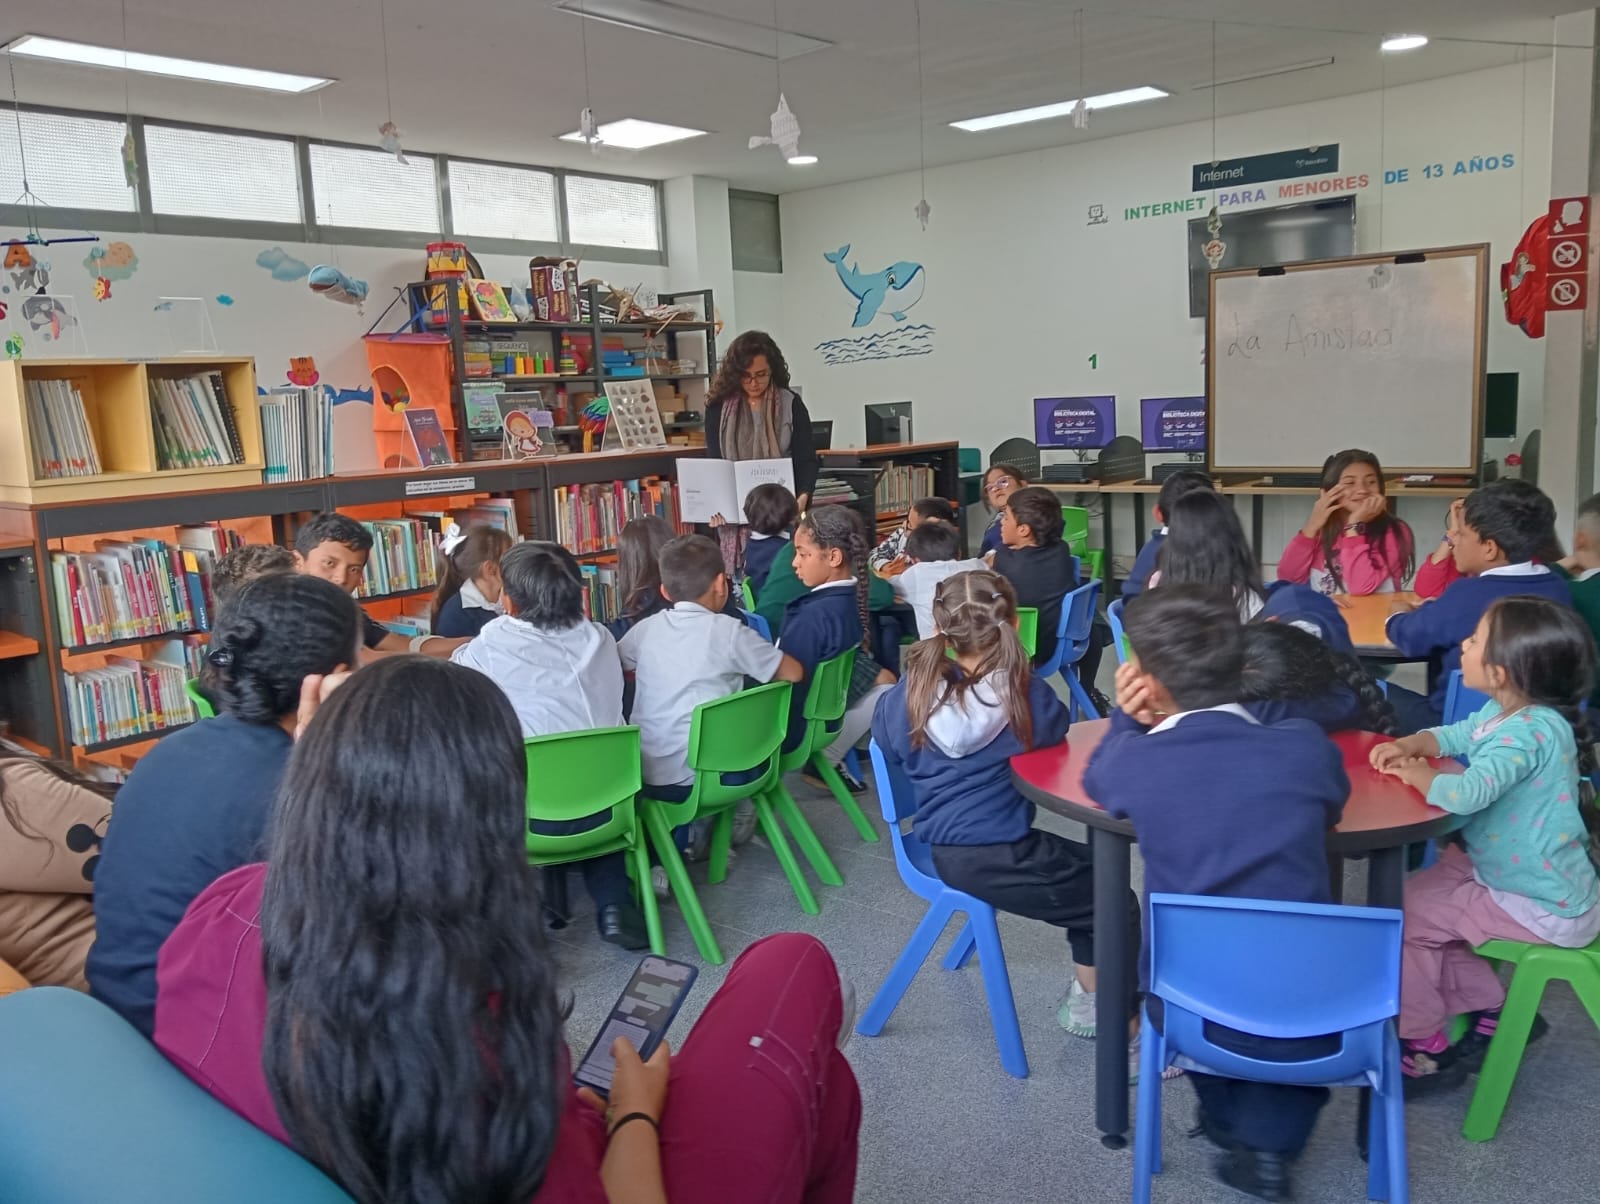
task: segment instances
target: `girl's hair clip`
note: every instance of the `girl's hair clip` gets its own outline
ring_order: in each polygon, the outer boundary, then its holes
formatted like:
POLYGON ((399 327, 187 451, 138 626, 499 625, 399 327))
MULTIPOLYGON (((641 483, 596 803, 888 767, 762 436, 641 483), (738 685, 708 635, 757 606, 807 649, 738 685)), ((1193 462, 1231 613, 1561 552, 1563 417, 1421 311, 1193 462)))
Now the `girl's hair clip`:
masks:
POLYGON ((445 529, 439 546, 442 553, 447 556, 451 556, 456 549, 463 543, 466 537, 459 524, 452 522, 445 529))
POLYGON ((224 648, 209 652, 207 656, 208 661, 213 665, 220 668, 227 668, 232 666, 234 662, 234 655, 231 650, 224 648))

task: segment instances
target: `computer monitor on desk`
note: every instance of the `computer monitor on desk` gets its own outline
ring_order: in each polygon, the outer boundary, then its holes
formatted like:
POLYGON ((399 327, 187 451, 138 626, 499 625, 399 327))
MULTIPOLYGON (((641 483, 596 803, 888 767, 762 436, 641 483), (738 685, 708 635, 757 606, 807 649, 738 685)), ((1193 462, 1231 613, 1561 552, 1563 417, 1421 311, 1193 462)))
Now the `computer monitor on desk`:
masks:
POLYGON ((868 404, 864 407, 866 440, 867 446, 912 443, 912 402, 901 402, 868 404))
POLYGON ((1187 460, 1170 461, 1154 465, 1152 479, 1163 480, 1174 472, 1195 467, 1200 461, 1206 449, 1206 400, 1204 396, 1141 398, 1141 442, 1145 453, 1187 453, 1187 460))
POLYGON ((1040 479, 1050 483, 1072 483, 1099 479, 1098 464, 1086 463, 1085 452, 1106 447, 1116 438, 1116 398, 1112 395, 1034 398, 1035 442, 1041 451, 1070 450, 1080 453, 1075 462, 1047 464, 1042 467, 1040 479))
POLYGON ((833 420, 812 420, 811 425, 814 448, 818 450, 827 450, 832 448, 833 420))

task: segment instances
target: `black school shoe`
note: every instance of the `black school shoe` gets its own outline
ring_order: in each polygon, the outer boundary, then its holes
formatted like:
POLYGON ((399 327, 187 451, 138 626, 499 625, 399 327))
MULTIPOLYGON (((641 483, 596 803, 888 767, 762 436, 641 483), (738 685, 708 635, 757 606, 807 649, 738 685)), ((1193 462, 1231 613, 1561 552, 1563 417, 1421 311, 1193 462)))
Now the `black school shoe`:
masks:
POLYGON ((1293 1198, 1291 1186, 1288 1160, 1281 1155, 1239 1148, 1235 1148, 1219 1156, 1215 1164, 1216 1177, 1225 1184, 1252 1197, 1269 1201, 1288 1201, 1293 1198))
POLYGON ((628 950, 641 950, 649 947, 649 938, 642 914, 631 904, 612 904, 601 908, 597 914, 597 927, 602 940, 628 950))
MULTIPOLYGON (((1454 1047, 1458 1060, 1464 1065, 1468 1074, 1478 1074, 1481 1070, 1492 1036, 1478 1033, 1475 1027, 1480 1014, 1474 1014, 1473 1025, 1454 1047)), ((1545 1036, 1550 1028, 1542 1015, 1536 1014, 1531 1027, 1527 1043, 1531 1044, 1545 1036)))

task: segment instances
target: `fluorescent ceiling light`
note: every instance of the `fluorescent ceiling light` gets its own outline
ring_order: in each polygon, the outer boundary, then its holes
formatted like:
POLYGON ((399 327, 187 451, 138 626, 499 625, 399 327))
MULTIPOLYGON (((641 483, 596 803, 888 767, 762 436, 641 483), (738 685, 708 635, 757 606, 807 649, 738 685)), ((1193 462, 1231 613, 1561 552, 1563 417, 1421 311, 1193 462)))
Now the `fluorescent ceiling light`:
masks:
MULTIPOLYGON (((950 123, 953 127, 972 132, 979 132, 1070 115, 1078 101, 1074 99, 1035 107, 974 118, 950 123)), ((1143 86, 1087 98, 1086 103, 1090 111, 1168 97, 1169 93, 1159 88, 1143 86)))
MULTIPOLYGON (((599 143, 610 147, 633 150, 640 150, 704 135, 706 131, 634 118, 626 118, 599 125, 596 130, 599 143)), ((584 142, 584 137, 580 130, 559 136, 563 141, 584 142)))
POLYGON ((1334 56, 1329 56, 1261 70, 1206 82, 1195 85, 1196 91, 1263 79, 1290 73, 1332 65, 1336 62, 1334 56))
POLYGON ((28 34, 20 37, 0 48, 11 54, 73 64, 127 70, 162 76, 291 93, 306 93, 333 83, 332 79, 149 54, 28 34))
POLYGON ((1428 44, 1429 40, 1426 36, 1418 34, 1403 34, 1387 38, 1381 42, 1381 50, 1388 52, 1399 52, 1412 50, 1420 48, 1428 44))
POLYGON ((744 21, 661 0, 560 0, 554 6, 557 11, 587 19, 718 49, 741 52, 769 60, 786 60, 833 46, 832 42, 785 31, 775 32, 771 26, 744 21))
POLYGON ((787 163, 792 166, 807 166, 816 164, 819 161, 817 156, 808 154, 803 154, 786 158, 787 163))

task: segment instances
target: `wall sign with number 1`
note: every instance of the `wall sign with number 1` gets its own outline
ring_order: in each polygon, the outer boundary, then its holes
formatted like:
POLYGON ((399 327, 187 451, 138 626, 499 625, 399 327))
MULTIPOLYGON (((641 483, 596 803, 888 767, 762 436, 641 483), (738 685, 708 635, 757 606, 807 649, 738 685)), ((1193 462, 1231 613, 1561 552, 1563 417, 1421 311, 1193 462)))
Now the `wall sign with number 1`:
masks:
POLYGON ((1087 358, 1092 370, 1098 369, 1098 355, 1097 354, 1092 354, 1087 358))

